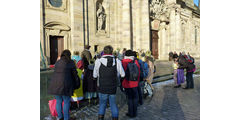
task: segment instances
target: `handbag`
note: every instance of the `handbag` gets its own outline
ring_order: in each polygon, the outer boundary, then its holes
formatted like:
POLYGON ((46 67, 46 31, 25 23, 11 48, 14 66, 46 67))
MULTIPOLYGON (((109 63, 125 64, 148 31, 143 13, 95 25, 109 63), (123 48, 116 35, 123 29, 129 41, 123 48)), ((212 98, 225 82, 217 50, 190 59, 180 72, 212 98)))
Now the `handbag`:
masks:
MULTIPOLYGON (((52 99, 54 100, 49 100, 48 104, 49 106, 50 112, 53 117, 57 117, 58 116, 56 108, 56 99, 52 99)), ((62 109, 64 105, 64 100, 62 103, 62 109)), ((70 111, 70 110, 69 109, 69 111, 70 111)), ((63 111, 62 110, 62 112, 63 112, 63 111)))
POLYGON ((72 70, 73 80, 74 78, 73 82, 73 86, 74 90, 79 88, 81 83, 80 84, 80 79, 78 75, 78 73, 76 69, 74 69, 72 70))

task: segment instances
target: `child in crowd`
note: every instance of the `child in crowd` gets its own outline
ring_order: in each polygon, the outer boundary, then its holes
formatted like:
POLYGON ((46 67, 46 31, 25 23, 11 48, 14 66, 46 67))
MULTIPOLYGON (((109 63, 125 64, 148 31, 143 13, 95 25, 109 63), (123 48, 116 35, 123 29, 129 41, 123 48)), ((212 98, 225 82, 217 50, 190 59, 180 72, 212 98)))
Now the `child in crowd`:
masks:
POLYGON ((94 61, 95 60, 91 59, 87 69, 86 70, 84 74, 83 81, 83 86, 84 98, 87 99, 88 99, 88 101, 89 105, 93 104, 97 104, 97 82, 98 81, 94 80, 93 75, 94 65, 94 61), (90 101, 93 100, 92 102, 90 101))
POLYGON ((172 65, 174 71, 172 72, 174 73, 173 76, 175 84, 174 88, 177 88, 178 87, 177 80, 177 73, 178 65, 177 58, 174 58, 174 61, 172 65))
POLYGON ((80 105, 79 104, 82 99, 83 101, 83 86, 82 88, 83 84, 82 79, 83 75, 82 77, 83 73, 82 75, 83 71, 77 67, 76 60, 73 61, 75 62, 77 69, 75 70, 77 70, 79 78, 80 78, 80 88, 75 90, 74 91, 73 96, 71 98, 72 103, 73 102, 77 102, 77 103, 78 109, 80 105))

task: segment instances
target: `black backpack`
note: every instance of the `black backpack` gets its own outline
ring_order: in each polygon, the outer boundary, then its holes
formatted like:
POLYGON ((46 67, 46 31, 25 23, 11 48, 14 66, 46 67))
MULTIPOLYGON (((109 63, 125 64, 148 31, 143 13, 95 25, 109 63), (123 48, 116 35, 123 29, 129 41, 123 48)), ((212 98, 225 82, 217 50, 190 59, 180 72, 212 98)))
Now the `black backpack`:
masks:
POLYGON ((133 61, 128 63, 126 73, 126 79, 129 81, 137 81, 138 79, 139 74, 138 67, 135 63, 135 60, 133 60, 133 61))

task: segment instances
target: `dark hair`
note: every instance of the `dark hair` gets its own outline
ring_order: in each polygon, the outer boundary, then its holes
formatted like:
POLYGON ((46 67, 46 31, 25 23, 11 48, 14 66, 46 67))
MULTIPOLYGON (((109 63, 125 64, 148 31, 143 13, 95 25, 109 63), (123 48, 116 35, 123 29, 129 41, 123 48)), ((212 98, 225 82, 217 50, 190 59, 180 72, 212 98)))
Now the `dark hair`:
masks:
POLYGON ((110 45, 108 45, 104 47, 104 54, 112 54, 113 50, 113 47, 110 45))
POLYGON ((65 50, 61 53, 61 60, 62 58, 67 60, 68 61, 72 60, 71 59, 71 52, 67 49, 65 50))
POLYGON ((79 51, 74 51, 74 55, 79 55, 79 51))
POLYGON ((132 50, 128 50, 125 52, 125 56, 134 56, 133 53, 133 51, 132 50))
POLYGON ((90 49, 92 47, 88 45, 85 45, 84 48, 86 49, 90 49))
POLYGON ((137 52, 135 51, 133 51, 133 56, 136 57, 137 57, 137 52))

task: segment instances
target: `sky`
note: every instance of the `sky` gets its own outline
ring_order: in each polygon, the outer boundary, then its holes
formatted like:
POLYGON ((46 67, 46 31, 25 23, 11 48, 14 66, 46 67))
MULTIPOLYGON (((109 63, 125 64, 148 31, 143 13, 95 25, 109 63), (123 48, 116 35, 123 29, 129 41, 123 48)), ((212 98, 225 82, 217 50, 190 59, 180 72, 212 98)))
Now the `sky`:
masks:
POLYGON ((194 0, 194 5, 195 3, 198 7, 198 1, 200 0, 194 0))

